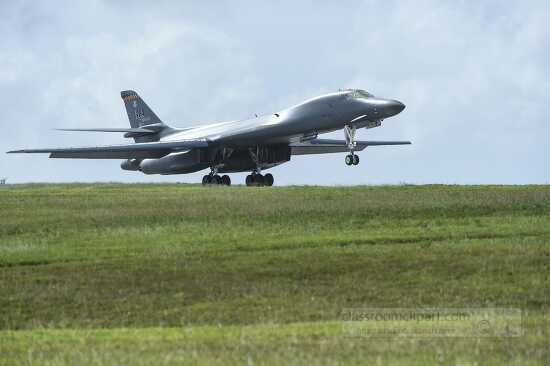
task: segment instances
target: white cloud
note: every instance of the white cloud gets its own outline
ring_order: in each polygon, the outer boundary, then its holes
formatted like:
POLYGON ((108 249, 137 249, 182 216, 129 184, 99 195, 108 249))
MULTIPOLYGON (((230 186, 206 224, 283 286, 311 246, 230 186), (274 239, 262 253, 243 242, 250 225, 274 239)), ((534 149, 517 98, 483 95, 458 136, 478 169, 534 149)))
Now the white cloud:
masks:
MULTIPOLYGON (((274 170, 279 183, 449 182, 521 183, 549 181, 547 142, 550 130, 545 111, 550 87, 550 68, 546 62, 550 47, 549 6, 546 2, 460 2, 421 0, 417 1, 370 1, 339 4, 330 2, 269 4, 244 1, 209 4, 170 2, 133 2, 131 7, 102 1, 60 3, 54 7, 48 2, 18 1, 1 3, 0 88, 1 127, 10 126, 0 137, 1 150, 23 147, 83 145, 121 142, 120 138, 112 135, 55 133, 53 127, 124 126, 128 123, 117 92, 130 88, 137 89, 162 119, 181 126, 239 118, 280 109, 317 94, 348 86, 363 87, 378 95, 398 98, 408 104, 405 111, 379 129, 359 132, 363 139, 413 139, 414 146, 368 149, 359 168, 351 169, 343 165, 343 156, 303 157, 274 170)), ((198 174, 178 177, 149 177, 121 171, 114 161, 74 161, 50 160, 43 156, 5 156, 0 156, 0 175, 9 175, 12 181, 77 180, 172 180, 197 181, 198 174)))

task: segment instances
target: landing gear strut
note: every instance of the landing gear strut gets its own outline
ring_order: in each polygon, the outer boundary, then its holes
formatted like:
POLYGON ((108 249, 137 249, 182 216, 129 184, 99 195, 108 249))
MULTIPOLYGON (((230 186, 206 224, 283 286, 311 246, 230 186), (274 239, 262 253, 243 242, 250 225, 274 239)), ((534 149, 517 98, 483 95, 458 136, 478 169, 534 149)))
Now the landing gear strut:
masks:
POLYGON ((221 176, 217 174, 217 170, 213 169, 210 174, 203 176, 202 180, 202 184, 203 186, 210 185, 224 185, 229 186, 231 185, 231 181, 230 176, 226 175, 221 176))
POLYGON ((261 174, 261 167, 259 157, 259 148, 257 145, 255 150, 254 148, 248 148, 251 159, 256 163, 256 168, 251 174, 247 176, 245 182, 247 186, 272 186, 274 182, 274 178, 272 174, 268 174, 264 175, 261 174))
POLYGON ((356 128, 354 126, 346 125, 344 128, 344 132, 347 146, 350 152, 345 158, 345 163, 349 166, 354 165, 358 165, 360 160, 358 155, 355 155, 354 151, 356 146, 355 136, 356 132, 356 128))

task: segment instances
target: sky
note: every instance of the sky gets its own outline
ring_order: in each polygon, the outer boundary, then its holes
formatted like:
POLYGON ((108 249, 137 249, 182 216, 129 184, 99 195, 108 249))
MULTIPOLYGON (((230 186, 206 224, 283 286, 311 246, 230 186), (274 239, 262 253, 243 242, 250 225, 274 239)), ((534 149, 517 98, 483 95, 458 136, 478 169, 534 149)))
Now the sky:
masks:
MULTIPOLYGON (((550 183, 550 1, 439 1, 431 0, 397 1, 212 1, 19 1, 0 1, 0 176, 11 182, 199 182, 205 172, 174 176, 151 176, 121 170, 117 160, 48 159, 46 155, 5 155, 5 151, 24 148, 80 146, 126 143, 119 134, 53 131, 54 128, 129 127, 119 91, 135 89, 165 123, 178 127, 239 119, 280 110, 314 96, 344 88, 363 88, 377 96, 398 99, 408 106, 400 115, 386 120, 380 128, 358 131, 359 140, 412 140, 411 146, 370 147, 360 153, 362 163, 354 168, 344 165, 344 153, 293 157, 292 161, 270 170, 277 184, 319 184, 323 185, 429 183, 464 184, 523 184, 550 183)), ((242 183, 246 174, 232 174, 233 183, 242 183)), ((343 132, 334 132, 326 137, 343 138, 343 132)))

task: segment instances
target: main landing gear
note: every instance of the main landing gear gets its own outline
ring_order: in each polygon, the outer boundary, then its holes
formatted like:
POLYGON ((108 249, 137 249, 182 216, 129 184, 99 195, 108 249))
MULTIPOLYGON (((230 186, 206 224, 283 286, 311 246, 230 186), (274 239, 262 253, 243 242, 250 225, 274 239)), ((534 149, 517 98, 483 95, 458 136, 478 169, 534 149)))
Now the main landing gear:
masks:
POLYGON ((269 173, 264 175, 254 172, 246 177, 246 186, 272 186, 274 182, 274 178, 272 174, 269 173))
POLYGON ((231 181, 229 176, 227 175, 220 176, 217 174, 212 173, 207 175, 203 176, 202 181, 202 185, 222 185, 229 186, 231 185, 231 181))
POLYGON ((354 165, 358 165, 360 161, 359 156, 355 155, 354 151, 356 146, 355 136, 356 132, 356 128, 354 126, 346 125, 344 128, 344 132, 347 145, 350 152, 345 158, 345 163, 349 166, 354 165))
POLYGON ((255 149, 250 147, 248 150, 251 158, 256 165, 256 169, 249 175, 247 175, 245 182, 247 186, 272 186, 274 182, 273 174, 269 174, 263 175, 261 173, 261 166, 259 157, 260 153, 258 145, 255 149))

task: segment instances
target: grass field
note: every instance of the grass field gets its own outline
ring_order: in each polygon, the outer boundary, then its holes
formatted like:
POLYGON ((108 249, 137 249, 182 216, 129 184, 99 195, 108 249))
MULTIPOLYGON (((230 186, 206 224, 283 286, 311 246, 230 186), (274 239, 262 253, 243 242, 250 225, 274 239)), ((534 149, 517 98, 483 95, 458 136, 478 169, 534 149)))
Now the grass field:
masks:
MULTIPOLYGON (((67 185, 16 185, 0 187, 0 364, 139 364, 178 363, 201 364, 340 364, 344 363, 379 364, 550 364, 550 186, 424 186, 231 188, 176 185, 71 184, 67 185), (490 337, 353 336, 342 313, 351 308, 488 308, 492 307, 520 309, 523 335, 490 337)), ((366 322, 367 329, 378 324, 366 322)))

